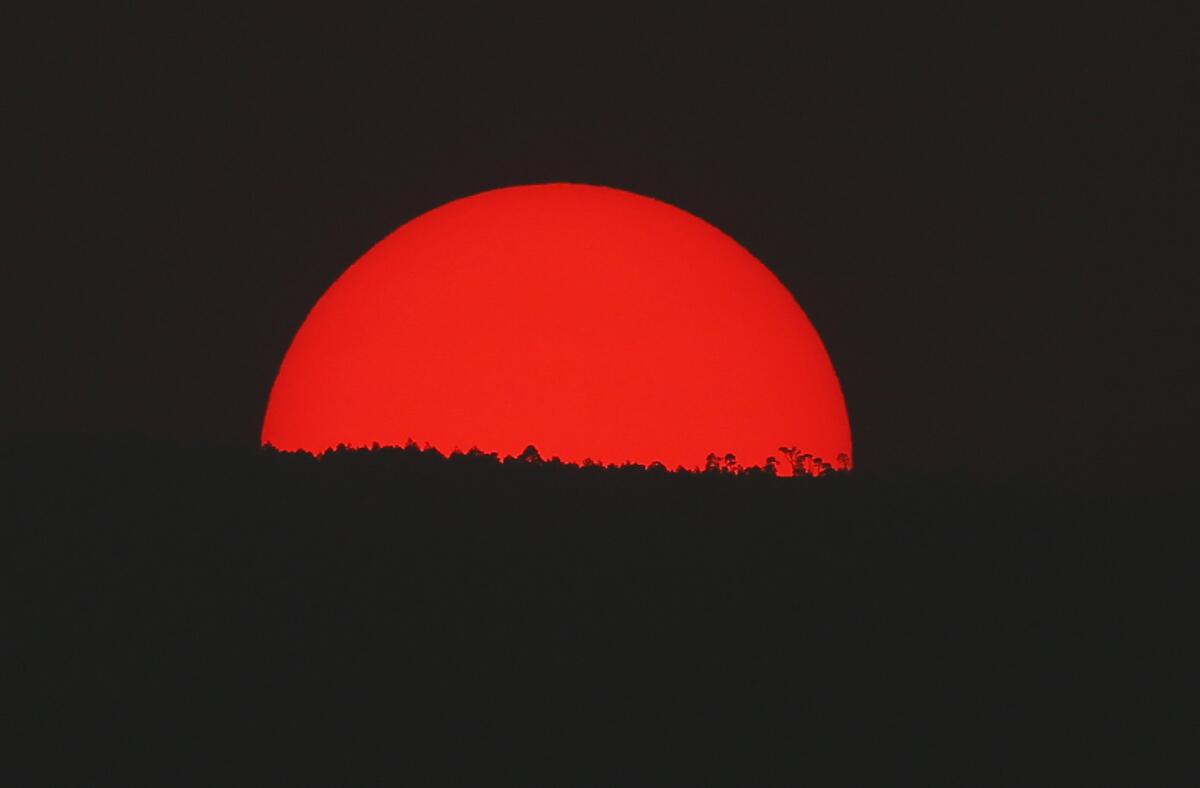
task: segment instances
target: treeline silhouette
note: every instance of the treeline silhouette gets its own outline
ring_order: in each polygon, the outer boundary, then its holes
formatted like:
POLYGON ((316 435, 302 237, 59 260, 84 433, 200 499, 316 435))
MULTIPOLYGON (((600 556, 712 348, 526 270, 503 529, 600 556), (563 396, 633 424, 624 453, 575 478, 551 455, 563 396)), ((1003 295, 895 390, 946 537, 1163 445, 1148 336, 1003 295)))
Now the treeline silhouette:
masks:
POLYGON ((960 786, 1187 785, 1196 771, 1194 604, 1197 537, 1178 507, 1188 496, 1148 498, 1114 483, 1087 496, 1044 485, 980 484, 947 477, 826 472, 792 479, 713 462, 706 472, 673 473, 662 467, 570 465, 527 451, 517 458, 405 448, 332 451, 322 455, 120 441, 72 443, 38 440, 4 444, 3 611, 4 715, 12 727, 0 768, 7 785, 750 785, 960 786))
MULTIPOLYGON (((429 444, 422 445, 410 439, 401 446, 381 446, 378 442, 369 447, 352 447, 344 444, 316 453, 306 451, 282 452, 312 459, 336 458, 350 455, 370 457, 370 461, 399 467, 448 461, 451 466, 472 468, 476 470, 490 466, 509 466, 521 463, 558 470, 577 470, 634 473, 645 472, 659 474, 670 472, 684 475, 698 473, 755 476, 780 476, 780 460, 773 455, 766 457, 762 465, 742 464, 734 453, 709 453, 702 467, 690 468, 681 464, 670 470, 663 462, 655 461, 646 464, 630 461, 618 463, 586 459, 579 463, 565 461, 555 455, 545 459, 535 445, 530 444, 517 455, 500 456, 499 452, 485 452, 476 446, 464 452, 455 448, 447 456, 429 444)), ((805 452, 795 446, 780 446, 779 451, 785 462, 786 475, 797 477, 817 477, 849 471, 851 466, 849 455, 838 454, 835 463, 828 462, 819 456, 805 452)), ((282 453, 268 443, 263 450, 269 454, 282 453)))

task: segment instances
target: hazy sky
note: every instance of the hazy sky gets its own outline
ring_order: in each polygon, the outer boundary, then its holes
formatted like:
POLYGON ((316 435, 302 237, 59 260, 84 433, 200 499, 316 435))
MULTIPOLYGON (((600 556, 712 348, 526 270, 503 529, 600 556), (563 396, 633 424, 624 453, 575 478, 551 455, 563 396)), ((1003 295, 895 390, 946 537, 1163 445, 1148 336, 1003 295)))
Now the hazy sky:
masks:
POLYGON ((345 267, 402 222, 451 199, 501 185, 553 181, 607 184, 667 200, 726 231, 780 275, 822 334, 845 387, 860 468, 927 466, 995 473, 1025 465, 1055 472, 1089 463, 1183 457, 1195 425, 1196 135, 1182 123, 1184 99, 1195 82, 1172 20, 1038 16, 904 15, 902 11, 716 10, 624 15, 570 8, 477 16, 460 10, 345 16, 340 9, 271 13, 173 4, 169 9, 116 12, 106 9, 17 21, 17 103, 7 114, 18 205, 9 215, 3 336, 9 406, 0 411, 1 429, 136 433, 203 441, 254 443, 281 355, 313 302, 345 267))

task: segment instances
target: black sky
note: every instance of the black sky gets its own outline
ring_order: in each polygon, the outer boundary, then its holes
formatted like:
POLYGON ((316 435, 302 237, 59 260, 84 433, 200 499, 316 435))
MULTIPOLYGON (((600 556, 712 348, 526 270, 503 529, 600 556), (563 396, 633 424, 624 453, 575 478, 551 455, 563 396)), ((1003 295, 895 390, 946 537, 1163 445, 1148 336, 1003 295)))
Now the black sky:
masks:
POLYGON ((610 7, 456 8, 360 13, 343 7, 215 10, 206 3, 173 3, 163 9, 49 9, 16 20, 7 107, 11 209, 7 213, 3 349, 11 403, 0 410, 2 432, 129 433, 201 442, 254 444, 278 362, 308 309, 343 269, 396 226, 446 201, 497 186, 555 180, 605 184, 667 200, 724 229, 773 269, 791 289, 826 341, 845 388, 860 468, 930 467, 993 475, 1028 466, 1043 474, 1139 462, 1179 464, 1196 429, 1197 136, 1186 120, 1198 97, 1193 48, 1181 19, 966 10, 920 14, 887 5, 829 9, 705 5, 625 12, 610 7))

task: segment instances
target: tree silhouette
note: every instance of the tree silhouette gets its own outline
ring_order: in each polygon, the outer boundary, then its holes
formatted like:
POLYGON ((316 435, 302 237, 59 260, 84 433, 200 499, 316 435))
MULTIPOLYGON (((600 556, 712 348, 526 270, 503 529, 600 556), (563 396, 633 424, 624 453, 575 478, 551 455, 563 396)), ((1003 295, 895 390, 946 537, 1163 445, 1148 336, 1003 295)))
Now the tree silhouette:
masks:
POLYGON ((790 468, 794 476, 799 476, 814 475, 812 472, 812 465, 813 455, 801 451, 795 446, 782 446, 778 449, 784 457, 790 468))
POLYGON ((763 470, 765 474, 772 477, 777 476, 777 459, 773 456, 768 456, 764 463, 763 470))
POLYGON ((732 453, 728 453, 721 457, 715 453, 710 453, 706 458, 704 470, 707 473, 730 475, 738 475, 742 473, 744 469, 737 461, 736 455, 732 453))
POLYGON ((538 449, 534 445, 530 444, 518 455, 516 459, 521 462, 537 465, 541 465, 543 461, 538 449))

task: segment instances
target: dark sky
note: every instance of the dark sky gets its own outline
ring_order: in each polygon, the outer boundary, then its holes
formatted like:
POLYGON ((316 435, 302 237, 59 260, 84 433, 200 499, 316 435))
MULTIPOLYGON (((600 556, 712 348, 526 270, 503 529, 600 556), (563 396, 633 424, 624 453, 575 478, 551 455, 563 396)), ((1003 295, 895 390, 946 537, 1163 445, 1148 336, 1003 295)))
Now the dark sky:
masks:
POLYGON ((929 468, 996 474, 1023 466, 1054 473, 1109 464, 1181 462, 1196 431, 1197 133, 1184 122, 1198 95, 1193 48, 1181 19, 978 11, 923 13, 880 7, 722 9, 713 5, 622 13, 610 7, 445 8, 434 14, 398 6, 389 14, 289 7, 260 12, 178 2, 160 10, 56 9, 16 20, 6 111, 9 192, 18 204, 6 214, 3 356, 7 372, 3 432, 124 433, 222 443, 254 443, 277 365, 310 306, 345 267, 396 226, 451 199, 502 185, 565 180, 615 186, 666 200, 726 230, 781 276, 823 336, 845 387, 860 468, 929 468))

